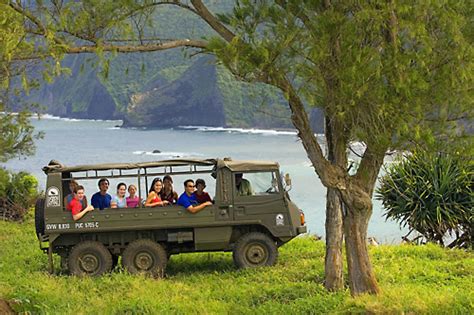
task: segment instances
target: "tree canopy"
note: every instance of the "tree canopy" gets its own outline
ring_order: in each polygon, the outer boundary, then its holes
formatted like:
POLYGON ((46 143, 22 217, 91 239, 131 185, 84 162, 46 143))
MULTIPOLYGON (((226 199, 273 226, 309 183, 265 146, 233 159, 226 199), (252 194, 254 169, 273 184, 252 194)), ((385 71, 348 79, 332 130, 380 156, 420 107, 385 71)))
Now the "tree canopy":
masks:
POLYGON ((242 78, 255 81, 266 80, 274 74, 285 73, 301 99, 314 106, 322 107, 329 118, 339 123, 348 140, 357 140, 384 149, 406 148, 408 143, 416 144, 432 142, 439 131, 460 131, 460 119, 472 119, 473 109, 473 53, 472 38, 469 33, 472 27, 471 5, 464 2, 408 2, 392 3, 337 1, 239 1, 232 14, 225 15, 225 19, 235 30, 237 37, 229 44, 221 40, 215 41, 212 46, 224 63, 242 78))

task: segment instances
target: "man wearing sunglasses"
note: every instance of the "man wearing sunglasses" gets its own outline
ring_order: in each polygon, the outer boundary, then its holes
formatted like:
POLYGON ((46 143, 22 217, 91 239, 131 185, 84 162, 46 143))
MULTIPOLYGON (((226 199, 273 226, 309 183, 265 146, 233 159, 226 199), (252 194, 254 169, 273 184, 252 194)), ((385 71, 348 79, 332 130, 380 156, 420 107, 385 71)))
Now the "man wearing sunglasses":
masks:
POLYGON ((185 192, 179 197, 177 204, 182 206, 188 211, 192 213, 196 213, 202 210, 207 206, 212 205, 212 202, 208 201, 204 202, 205 203, 198 204, 195 193, 195 188, 194 181, 191 179, 187 179, 184 183, 185 192))

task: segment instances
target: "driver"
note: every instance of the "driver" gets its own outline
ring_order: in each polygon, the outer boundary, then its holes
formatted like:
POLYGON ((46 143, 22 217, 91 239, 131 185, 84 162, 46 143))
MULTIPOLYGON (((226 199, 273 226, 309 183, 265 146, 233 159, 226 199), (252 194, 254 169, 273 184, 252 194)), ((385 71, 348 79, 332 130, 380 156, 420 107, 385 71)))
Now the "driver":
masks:
POLYGON ((235 173, 235 178, 237 193, 240 196, 248 196, 253 195, 255 194, 253 189, 249 181, 248 180, 243 178, 243 174, 241 173, 235 173))

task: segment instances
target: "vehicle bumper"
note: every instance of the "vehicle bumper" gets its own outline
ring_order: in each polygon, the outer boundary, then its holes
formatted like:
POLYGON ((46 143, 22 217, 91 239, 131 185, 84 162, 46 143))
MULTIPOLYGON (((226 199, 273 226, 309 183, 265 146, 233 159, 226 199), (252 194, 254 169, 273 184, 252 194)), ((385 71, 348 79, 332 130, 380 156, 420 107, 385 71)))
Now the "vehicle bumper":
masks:
POLYGON ((303 234, 307 232, 307 227, 305 226, 300 226, 298 227, 297 228, 297 234, 303 234))

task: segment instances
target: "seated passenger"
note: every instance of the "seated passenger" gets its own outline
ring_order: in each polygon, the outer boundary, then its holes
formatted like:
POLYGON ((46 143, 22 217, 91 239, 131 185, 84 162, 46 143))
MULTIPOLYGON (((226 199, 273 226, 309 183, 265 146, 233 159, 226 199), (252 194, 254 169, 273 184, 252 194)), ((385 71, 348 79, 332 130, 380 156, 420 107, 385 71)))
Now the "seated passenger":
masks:
POLYGON ((171 204, 172 204, 176 203, 178 199, 178 195, 174 190, 173 185, 173 181, 170 175, 165 175, 163 179, 163 187, 161 193, 160 191, 160 196, 162 200, 166 200, 171 204))
MULTIPOLYGON (((71 201, 74 197, 74 191, 76 186, 78 186, 78 182, 76 180, 72 179, 69 183, 69 186, 70 194, 69 194, 65 197, 64 198, 64 204, 67 209, 67 206, 71 201)), ((88 204, 86 195, 81 201, 83 207, 82 207, 83 209, 87 207, 88 204)))
POLYGON ((184 182, 185 191, 179 198, 177 204, 182 206, 187 210, 192 213, 196 213, 202 210, 207 206, 212 205, 212 202, 208 201, 205 202, 201 204, 199 204, 196 198, 196 194, 194 192, 194 181, 191 179, 189 179, 184 182))
POLYGON ((235 176, 237 195, 242 196, 247 196, 254 195, 254 192, 252 187, 249 181, 243 178, 242 179, 243 175, 242 173, 236 173, 235 176))
POLYGON ((126 198, 127 207, 132 208, 138 207, 140 203, 140 197, 135 195, 137 190, 136 186, 132 184, 130 184, 128 188, 129 196, 127 197, 126 198))
POLYGON ((151 186, 149 192, 147 199, 145 203, 145 207, 150 207, 165 206, 169 204, 168 200, 163 200, 160 198, 160 194, 163 184, 162 185, 162 180, 159 178, 155 178, 153 181, 151 186))
POLYGON ((93 207, 102 210, 106 208, 110 208, 111 200, 112 198, 107 192, 109 186, 109 182, 107 178, 103 178, 99 180, 98 184, 99 188, 99 192, 95 193, 92 197, 91 199, 91 203, 93 207))
POLYGON ((67 206, 67 210, 71 211, 73 219, 76 221, 82 218, 86 213, 94 210, 94 207, 92 205, 86 206, 84 209, 82 201, 85 197, 84 192, 84 187, 80 185, 77 185, 74 190, 74 197, 71 201, 67 206))
POLYGON ((202 179, 197 179, 195 185, 196 190, 195 192, 196 198, 199 204, 203 203, 207 201, 211 201, 212 203, 212 200, 208 193, 204 191, 206 184, 204 180, 202 179))
POLYGON ((126 193, 126 184, 124 183, 119 183, 117 186, 117 195, 112 198, 111 203, 111 208, 125 208, 127 207, 127 203, 125 195, 126 193))

